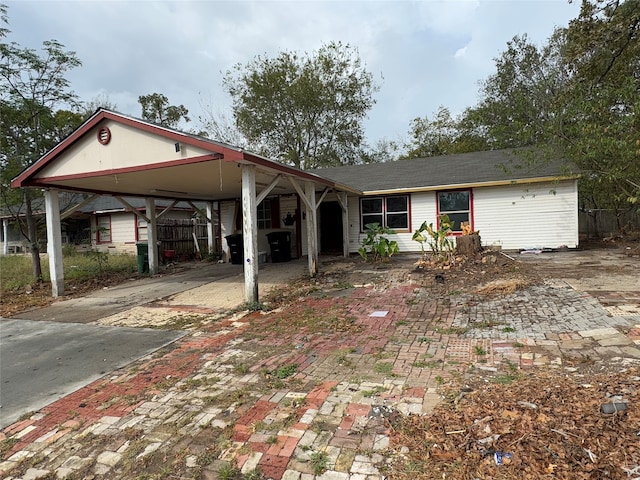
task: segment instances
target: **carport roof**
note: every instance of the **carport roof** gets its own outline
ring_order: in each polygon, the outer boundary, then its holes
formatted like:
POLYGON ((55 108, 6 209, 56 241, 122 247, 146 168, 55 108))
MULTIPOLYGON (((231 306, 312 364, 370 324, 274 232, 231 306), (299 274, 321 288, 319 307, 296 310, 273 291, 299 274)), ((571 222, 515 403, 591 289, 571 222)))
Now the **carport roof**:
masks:
MULTIPOLYGON (((327 188, 359 194, 359 190, 310 172, 306 172, 230 145, 163 127, 132 117, 100 108, 74 132, 12 181, 12 187, 37 187, 123 196, 182 199, 210 201, 240 198, 242 189, 241 164, 256 165, 256 184, 259 189, 270 184, 277 175, 303 181, 312 181, 318 190, 327 188)), ((290 181, 280 181, 273 191, 274 194, 291 194, 297 192, 290 181)))

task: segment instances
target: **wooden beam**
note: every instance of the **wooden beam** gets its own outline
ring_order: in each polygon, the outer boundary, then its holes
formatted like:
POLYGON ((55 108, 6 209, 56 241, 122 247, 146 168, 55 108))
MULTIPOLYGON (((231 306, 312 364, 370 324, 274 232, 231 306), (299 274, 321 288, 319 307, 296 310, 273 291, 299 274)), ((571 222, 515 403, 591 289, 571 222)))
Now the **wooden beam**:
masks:
MULTIPOLYGON (((306 193, 294 177, 288 177, 290 181, 290 182, 298 194, 299 198, 301 198, 307 209, 311 207, 309 202, 306 196, 306 193)), ((315 197, 315 190, 314 192, 314 199, 315 197)))
POLYGON ((317 199, 316 205, 316 209, 319 208, 319 207, 331 189, 327 187, 326 186, 318 200, 317 199))
POLYGON ((52 189, 48 189, 44 191, 45 201, 46 222, 47 234, 47 251, 49 258, 49 263, 50 277, 52 289, 52 296, 56 297, 64 295, 64 276, 61 235, 61 227, 58 190, 52 189))
POLYGON ((258 195, 257 196, 256 201, 256 205, 259 205, 267 196, 278 184, 282 176, 281 174, 278 174, 268 186, 258 195))
POLYGON ((88 204, 92 201, 97 197, 100 196, 97 194, 93 194, 93 195, 74 206, 69 208, 64 212, 60 215, 60 219, 63 220, 67 218, 79 209, 88 204))
POLYGON ((155 212, 155 200, 152 198, 146 198, 146 209, 148 216, 147 226, 148 246, 149 275, 154 275, 158 273, 159 267, 159 260, 157 240, 157 228, 155 212), (149 216, 149 212, 153 213, 149 216))
POLYGON ((337 192, 337 198, 342 210, 342 220, 343 240, 342 238, 343 246, 343 256, 348 259, 349 253, 349 229, 348 206, 348 199, 347 192, 337 192))
POLYGON ((180 202, 178 200, 174 200, 171 205, 167 207, 160 213, 156 216, 156 219, 159 219, 168 212, 180 202))
POLYGON ((207 232, 208 250, 208 254, 212 254, 215 253, 215 226, 213 220, 213 202, 207 202, 206 205, 207 232))
MULTIPOLYGON (((143 214, 135 208, 122 198, 118 196, 113 197, 120 202, 126 208, 133 213, 139 218, 147 223, 150 223, 150 219, 147 215, 143 214)), ((156 216, 154 215, 150 215, 154 217, 156 216)), ((148 215, 148 211, 147 209, 147 213, 148 215)))
POLYGON ((255 165, 247 164, 242 164, 242 201, 243 223, 244 268, 245 286, 245 299, 247 303, 255 303, 259 301, 258 290, 258 253, 257 230, 258 232, 257 219, 256 187, 255 183, 256 169, 255 165))
POLYGON ((305 196, 306 198, 305 205, 308 205, 306 209, 308 262, 309 274, 313 278, 318 272, 318 252, 317 229, 317 215, 315 191, 315 183, 310 181, 305 183, 305 196))

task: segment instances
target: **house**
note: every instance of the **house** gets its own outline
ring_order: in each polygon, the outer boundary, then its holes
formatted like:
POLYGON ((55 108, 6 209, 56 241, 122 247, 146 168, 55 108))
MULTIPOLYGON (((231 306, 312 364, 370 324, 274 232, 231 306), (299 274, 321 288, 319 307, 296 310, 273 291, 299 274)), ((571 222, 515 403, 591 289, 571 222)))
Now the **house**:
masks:
MULTIPOLYGON (((543 162, 533 168, 523 168, 524 162, 518 150, 496 150, 374 164, 318 169, 317 174, 361 190, 363 195, 349 199, 349 252, 356 252, 362 242, 365 224, 375 222, 394 229, 401 252, 420 251, 420 245, 411 239, 413 233, 424 221, 437 225, 439 215, 447 214, 454 223, 455 234, 461 234, 460 224, 467 221, 473 230, 479 231, 483 245, 513 250, 535 247, 565 247, 574 248, 578 246, 578 197, 577 176, 568 174, 559 162, 543 162)), ((330 243, 336 238, 325 233, 338 223, 333 213, 337 211, 328 198, 321 206, 320 219, 321 251, 335 249, 330 243)))
MULTIPOLYGON (((310 275, 316 275, 319 252, 349 255, 360 248, 366 223, 378 222, 395 229, 401 251, 420 251, 420 244, 411 241, 412 232, 425 221, 436 223, 439 215, 446 213, 458 223, 468 221, 481 235, 484 243, 510 249, 538 246, 577 246, 577 177, 564 174, 558 165, 549 164, 536 171, 517 168, 518 156, 511 151, 484 152, 436 158, 303 171, 223 143, 159 126, 101 108, 72 134, 12 181, 13 187, 36 187, 44 190, 53 295, 63 293, 61 246, 59 192, 70 191, 110 196, 127 206, 126 197, 135 197, 144 202, 144 213, 131 206, 129 210, 145 225, 148 243, 158 242, 159 202, 203 202, 210 225, 217 211, 220 245, 226 257, 244 265, 246 301, 258 301, 258 262, 270 253, 273 261, 306 256, 310 275), (277 259, 272 238, 286 238, 285 244, 278 244, 277 259)), ((157 253, 149 249, 149 270, 155 274, 158 266, 157 253)))
MULTIPOLYGON (((63 194, 60 202, 65 204, 65 213, 61 215, 61 241, 63 245, 72 245, 78 248, 89 248, 113 254, 136 254, 136 244, 147 242, 147 224, 136 213, 146 214, 145 201, 135 197, 124 197, 119 200, 110 196, 92 196, 85 200, 79 195, 70 195, 62 202, 63 194)), ((196 251, 206 253, 220 251, 220 242, 218 215, 217 209, 213 213, 213 237, 209 239, 206 216, 202 212, 207 206, 191 202, 174 202, 167 200, 158 200, 155 205, 159 231, 158 236, 162 252, 168 250, 179 256, 192 256, 196 251)), ((3 227, 0 236, 0 254, 24 253, 29 251, 29 246, 20 232, 14 216, 7 213, 1 216, 3 227)), ((44 213, 44 201, 41 197, 33 200, 34 215, 39 223, 43 223, 44 213)), ((47 244, 46 230, 38 228, 38 241, 42 246, 41 251, 45 253, 47 244)))

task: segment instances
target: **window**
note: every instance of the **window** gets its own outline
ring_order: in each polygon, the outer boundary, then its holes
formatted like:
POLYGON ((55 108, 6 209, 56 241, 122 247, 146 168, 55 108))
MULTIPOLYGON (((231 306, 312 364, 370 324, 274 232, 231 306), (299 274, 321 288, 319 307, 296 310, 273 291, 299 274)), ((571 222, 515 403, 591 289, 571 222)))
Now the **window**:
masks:
POLYGON ((136 229, 137 234, 136 237, 137 241, 147 241, 148 239, 148 225, 146 221, 136 216, 136 229))
POLYGON ((438 217, 446 214, 453 223, 452 231, 457 232, 462 232, 461 226, 462 222, 468 222, 472 227, 471 206, 471 190, 460 190, 456 191, 438 192, 438 217))
POLYGON ((267 198, 260 203, 257 208, 257 219, 258 229, 267 229, 272 228, 272 220, 271 203, 271 199, 267 198))
POLYGON ((98 216, 97 219, 97 224, 96 241, 99 243, 107 243, 111 242, 111 216, 98 216))
POLYGON ((409 196, 394 196, 389 197, 361 198, 361 228, 363 232, 367 224, 377 223, 382 226, 397 230, 410 230, 409 217, 409 196))

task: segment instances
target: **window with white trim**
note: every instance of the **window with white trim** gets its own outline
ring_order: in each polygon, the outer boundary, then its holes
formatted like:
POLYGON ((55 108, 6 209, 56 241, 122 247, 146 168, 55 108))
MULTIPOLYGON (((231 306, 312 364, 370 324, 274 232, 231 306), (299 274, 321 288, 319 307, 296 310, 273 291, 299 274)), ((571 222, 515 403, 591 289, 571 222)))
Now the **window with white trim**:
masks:
POLYGON ((136 216, 137 239, 137 241, 147 241, 148 239, 148 224, 145 220, 140 218, 136 216))
POLYGON ((272 220, 271 203, 271 199, 267 198, 260 203, 257 208, 257 219, 258 229, 267 229, 272 228, 272 220))
POLYGON ((382 226, 390 228, 394 230, 410 230, 409 215, 409 195, 404 195, 400 196, 360 198, 361 228, 363 232, 368 224, 377 223, 382 226))
POLYGON ((108 243, 112 241, 111 232, 111 220, 110 216, 97 216, 97 222, 96 241, 99 243, 108 243))
POLYGON ((448 191, 438 192, 438 215, 447 215, 453 224, 452 229, 455 232, 462 232, 461 223, 466 222, 471 226, 471 190, 457 190, 455 191, 448 191))

